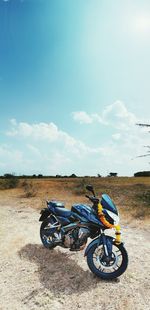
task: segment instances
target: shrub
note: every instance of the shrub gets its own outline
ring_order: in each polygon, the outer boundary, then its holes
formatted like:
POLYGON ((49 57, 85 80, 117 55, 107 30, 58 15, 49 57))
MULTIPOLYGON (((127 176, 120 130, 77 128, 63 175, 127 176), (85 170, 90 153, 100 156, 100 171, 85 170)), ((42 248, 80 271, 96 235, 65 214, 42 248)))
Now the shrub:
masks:
POLYGON ((26 180, 24 180, 22 184, 23 189, 24 187, 25 198, 35 197, 37 193, 37 189, 35 185, 33 185, 33 183, 26 180))
POLYGON ((0 189, 12 189, 17 187, 19 183, 19 179, 16 177, 15 176, 11 177, 2 179, 0 185, 0 189))
POLYGON ((144 204, 142 205, 148 206, 146 207, 150 207, 150 190, 146 190, 143 192, 138 194, 137 197, 138 200, 144 204))
POLYGON ((74 194, 77 195, 84 195, 86 192, 86 187, 85 189, 86 183, 86 182, 84 178, 80 180, 78 184, 76 184, 76 186, 73 191, 74 194))

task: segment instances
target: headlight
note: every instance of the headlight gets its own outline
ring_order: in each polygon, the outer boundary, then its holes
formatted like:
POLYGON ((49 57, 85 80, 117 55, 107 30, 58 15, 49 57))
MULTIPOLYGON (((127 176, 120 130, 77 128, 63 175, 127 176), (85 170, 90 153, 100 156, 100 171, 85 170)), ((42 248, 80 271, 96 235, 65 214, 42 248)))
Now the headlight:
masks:
POLYGON ((119 215, 117 215, 112 212, 108 210, 107 211, 108 214, 114 222, 114 225, 118 225, 120 218, 119 220, 119 215))

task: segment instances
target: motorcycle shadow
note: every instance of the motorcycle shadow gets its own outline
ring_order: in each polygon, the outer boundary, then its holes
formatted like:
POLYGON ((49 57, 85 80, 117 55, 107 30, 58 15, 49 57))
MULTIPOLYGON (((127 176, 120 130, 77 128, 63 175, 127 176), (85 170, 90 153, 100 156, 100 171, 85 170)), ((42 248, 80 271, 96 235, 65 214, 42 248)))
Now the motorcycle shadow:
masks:
MULTIPOLYGON (((102 282, 102 281, 92 274, 89 270, 85 270, 77 263, 75 254, 70 252, 68 253, 61 251, 59 248, 51 250, 45 249, 42 245, 36 244, 27 244, 18 253, 21 259, 27 259, 37 265, 37 270, 40 282, 45 289, 51 290, 55 294, 62 293, 67 295, 70 294, 70 295, 76 292, 81 293, 92 289, 102 282)), ((85 263, 85 268, 88 268, 83 258, 83 264, 85 263)))

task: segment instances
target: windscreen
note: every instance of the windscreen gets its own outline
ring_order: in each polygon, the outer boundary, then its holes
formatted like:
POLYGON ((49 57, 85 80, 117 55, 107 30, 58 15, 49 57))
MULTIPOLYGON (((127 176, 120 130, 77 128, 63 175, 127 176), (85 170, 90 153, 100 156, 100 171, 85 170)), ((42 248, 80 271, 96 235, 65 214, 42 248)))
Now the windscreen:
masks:
POLYGON ((111 199, 107 194, 103 194, 102 197, 101 203, 103 207, 104 208, 109 210, 114 213, 118 215, 118 213, 117 209, 115 205, 111 199))

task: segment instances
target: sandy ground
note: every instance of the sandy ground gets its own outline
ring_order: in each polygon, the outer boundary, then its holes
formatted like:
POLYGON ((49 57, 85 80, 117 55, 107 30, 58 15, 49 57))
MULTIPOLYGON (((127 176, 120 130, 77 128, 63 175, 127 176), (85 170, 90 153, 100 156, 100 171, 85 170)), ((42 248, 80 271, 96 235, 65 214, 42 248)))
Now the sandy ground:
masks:
POLYGON ((3 205, 0 202, 0 309, 3 310, 9 309, 14 310, 57 309, 87 309, 112 310, 116 309, 120 310, 127 309, 143 310, 150 309, 149 272, 149 262, 150 252, 148 226, 144 227, 138 227, 137 223, 123 226, 123 236, 129 255, 129 266, 127 270, 119 279, 112 281, 104 281, 97 278, 89 271, 84 256, 84 251, 75 253, 59 248, 59 247, 52 251, 45 249, 41 244, 39 236, 39 231, 40 223, 38 222, 39 212, 25 206, 23 207, 3 205))

